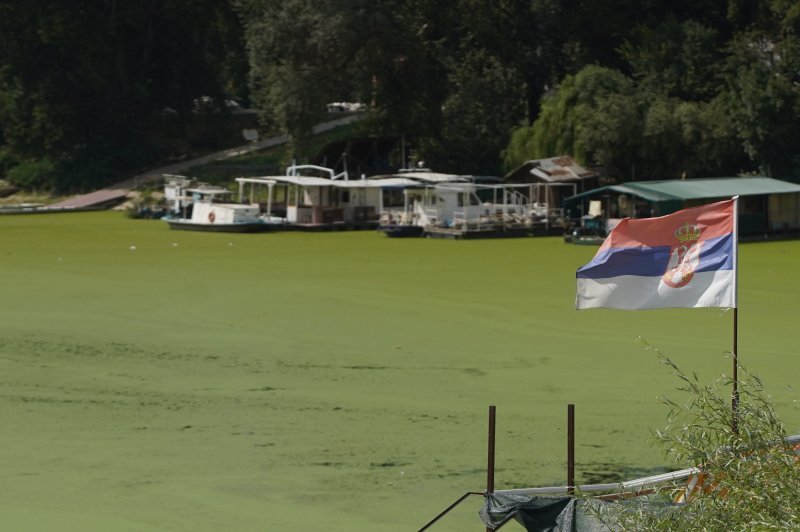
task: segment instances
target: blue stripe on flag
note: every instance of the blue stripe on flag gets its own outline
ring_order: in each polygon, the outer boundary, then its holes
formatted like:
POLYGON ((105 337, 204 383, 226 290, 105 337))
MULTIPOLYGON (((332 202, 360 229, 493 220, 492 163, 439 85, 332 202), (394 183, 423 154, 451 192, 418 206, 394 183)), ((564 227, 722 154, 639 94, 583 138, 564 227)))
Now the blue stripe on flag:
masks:
MULTIPOLYGON (((608 248, 599 252, 592 261, 578 270, 576 276, 582 278, 601 279, 627 275, 654 277, 660 277, 665 273, 670 257, 670 246, 649 247, 608 248)), ((704 241, 700 255, 700 262, 696 272, 724 270, 733 270, 732 254, 733 248, 733 234, 728 234, 724 236, 704 241)))
POLYGON ((726 270, 733 270, 733 234, 729 234, 722 237, 706 240, 700 253, 700 264, 696 271, 700 272, 726 270))

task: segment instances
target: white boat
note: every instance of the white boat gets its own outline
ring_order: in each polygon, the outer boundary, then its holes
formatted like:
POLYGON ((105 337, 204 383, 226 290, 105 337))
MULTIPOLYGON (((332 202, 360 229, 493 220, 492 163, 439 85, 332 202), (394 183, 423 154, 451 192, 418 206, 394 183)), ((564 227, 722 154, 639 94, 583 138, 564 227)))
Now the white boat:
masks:
POLYGON ((255 203, 243 204, 224 199, 232 193, 226 189, 205 185, 200 185, 193 188, 184 188, 183 192, 189 195, 181 198, 181 212, 179 216, 170 215, 164 219, 172 229, 215 232, 263 232, 273 230, 280 227, 283 223, 283 219, 272 216, 270 212, 262 213, 260 204, 255 203))
POLYGON ((353 229, 374 229, 378 227, 380 213, 383 209, 384 201, 388 190, 419 186, 418 182, 408 178, 378 179, 370 178, 350 179, 346 171, 339 174, 328 168, 311 165, 293 165, 287 169, 286 175, 249 178, 238 178, 241 194, 247 184, 267 184, 269 191, 267 208, 285 216, 287 227, 304 230, 353 229))
POLYGON ((382 211, 381 228, 389 237, 406 236, 429 236, 453 238, 505 237, 512 236, 529 236, 547 216, 547 206, 531 200, 531 194, 526 195, 532 184, 486 184, 453 181, 403 190, 402 209, 382 211))

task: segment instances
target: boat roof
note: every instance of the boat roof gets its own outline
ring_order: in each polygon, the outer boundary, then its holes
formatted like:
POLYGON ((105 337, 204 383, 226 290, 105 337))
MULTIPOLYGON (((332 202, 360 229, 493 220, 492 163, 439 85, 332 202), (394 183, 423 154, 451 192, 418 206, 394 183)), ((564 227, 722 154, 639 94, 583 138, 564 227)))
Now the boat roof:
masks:
POLYGON ((215 195, 232 194, 231 191, 221 187, 213 186, 197 186, 199 187, 188 188, 183 191, 190 193, 197 193, 211 195, 215 195))
POLYGON ((273 185, 277 182, 269 178, 255 177, 240 177, 235 180, 240 183, 251 183, 266 184, 266 185, 273 184, 273 185))
POLYGON ((437 190, 455 190, 459 191, 468 190, 494 190, 536 187, 540 185, 540 183, 496 183, 498 184, 488 183, 460 182, 452 182, 448 183, 437 184, 433 187, 437 190))
POLYGON ((231 203, 214 203, 213 206, 215 207, 219 207, 234 210, 238 210, 253 209, 254 205, 245 204, 231 203))
POLYGON ((237 178, 237 181, 241 182, 262 183, 266 184, 273 183, 284 183, 293 184, 301 186, 312 186, 346 188, 395 188, 418 187, 422 185, 419 182, 412 179, 401 177, 394 177, 383 179, 368 178, 352 180, 332 179, 310 176, 288 175, 280 176, 269 176, 250 178, 237 178))
POLYGON ((370 178, 366 179, 345 181, 336 181, 334 186, 337 186, 345 188, 401 188, 418 187, 422 186, 420 183, 411 179, 403 178, 395 178, 377 179, 370 178))
POLYGON ((469 181, 468 176, 438 173, 429 171, 410 171, 396 174, 389 174, 372 176, 371 179, 383 180, 388 179, 406 178, 419 182, 432 184, 450 182, 465 182, 469 181))

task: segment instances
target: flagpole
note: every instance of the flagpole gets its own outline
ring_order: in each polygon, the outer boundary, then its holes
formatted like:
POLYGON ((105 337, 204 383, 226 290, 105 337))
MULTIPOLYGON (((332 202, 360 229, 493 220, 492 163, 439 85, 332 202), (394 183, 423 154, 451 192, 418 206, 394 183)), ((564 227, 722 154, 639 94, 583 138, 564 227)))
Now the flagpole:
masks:
POLYGON ((733 324, 733 340, 732 361, 733 365, 732 380, 732 432, 738 435, 738 407, 739 403, 738 380, 738 236, 738 205, 739 195, 732 197, 734 204, 733 229, 734 240, 733 245, 734 293, 733 324))
POLYGON ((733 358, 732 409, 732 430, 734 434, 738 434, 738 405, 739 401, 738 384, 738 365, 737 348, 738 326, 738 308, 734 308, 733 311, 733 358))

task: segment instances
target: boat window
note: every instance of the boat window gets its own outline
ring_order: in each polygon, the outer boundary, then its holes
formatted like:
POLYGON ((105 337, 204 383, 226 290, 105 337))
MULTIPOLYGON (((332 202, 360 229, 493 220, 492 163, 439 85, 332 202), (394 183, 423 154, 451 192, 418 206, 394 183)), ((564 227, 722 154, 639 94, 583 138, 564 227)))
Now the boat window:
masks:
POLYGON ((404 204, 404 195, 402 189, 383 189, 383 205, 386 207, 402 207, 404 204))

